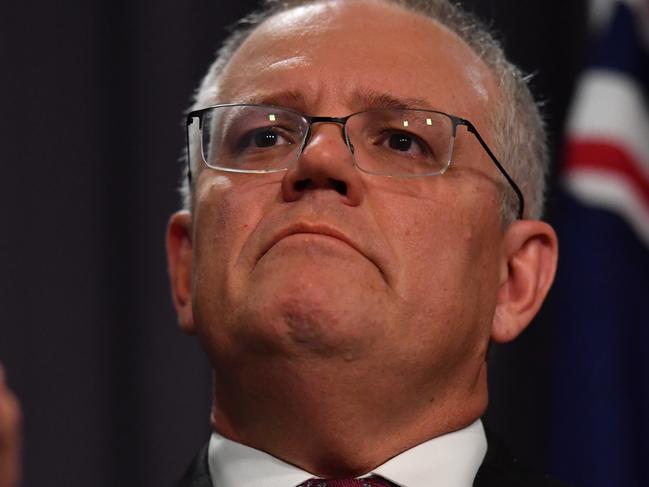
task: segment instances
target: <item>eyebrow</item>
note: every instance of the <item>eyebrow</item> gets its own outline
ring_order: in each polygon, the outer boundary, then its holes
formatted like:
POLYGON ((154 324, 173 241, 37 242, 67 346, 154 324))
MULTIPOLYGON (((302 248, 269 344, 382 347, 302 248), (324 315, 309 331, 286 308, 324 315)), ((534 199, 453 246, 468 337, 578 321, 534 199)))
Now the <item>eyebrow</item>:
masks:
POLYGON ((355 89, 352 93, 350 106, 359 111, 380 108, 406 109, 423 108, 432 108, 429 101, 423 98, 411 97, 404 97, 393 95, 389 93, 376 91, 369 89, 355 89))
MULTIPOLYGON (((348 106, 355 112, 380 108, 405 109, 412 109, 416 108, 425 109, 432 109, 430 102, 423 98, 398 96, 388 93, 365 88, 358 88, 353 91, 347 101, 348 106)), ((280 91, 265 93, 257 93, 240 99, 238 103, 244 103, 270 105, 292 108, 307 113, 313 110, 308 110, 307 97, 301 91, 293 90, 284 90, 280 91)))
POLYGON ((238 103, 272 105, 282 107, 287 107, 297 109, 302 109, 306 107, 306 97, 302 92, 293 90, 286 90, 282 91, 265 93, 258 93, 242 98, 238 103))

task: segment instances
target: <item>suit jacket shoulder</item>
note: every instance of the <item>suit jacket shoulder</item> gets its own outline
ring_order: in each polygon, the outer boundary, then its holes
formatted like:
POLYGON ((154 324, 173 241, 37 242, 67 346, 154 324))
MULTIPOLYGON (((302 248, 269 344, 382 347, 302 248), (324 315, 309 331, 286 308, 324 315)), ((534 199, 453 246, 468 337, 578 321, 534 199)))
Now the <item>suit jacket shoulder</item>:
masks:
POLYGON ((176 487, 213 487, 209 471, 208 462, 208 445, 206 444, 192 461, 181 480, 176 485, 176 487))
POLYGON ((522 464, 517 458, 513 457, 500 441, 489 434, 487 454, 476 476, 473 486, 476 487, 568 487, 544 475, 541 475, 522 464))

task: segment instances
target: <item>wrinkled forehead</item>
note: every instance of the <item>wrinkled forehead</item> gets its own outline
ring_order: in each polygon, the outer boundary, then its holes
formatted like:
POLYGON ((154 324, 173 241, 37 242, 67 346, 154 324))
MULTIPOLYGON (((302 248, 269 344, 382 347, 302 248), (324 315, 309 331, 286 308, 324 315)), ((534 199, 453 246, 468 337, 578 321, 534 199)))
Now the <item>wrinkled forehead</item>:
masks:
POLYGON ((434 20, 389 3, 368 0, 322 2, 294 8, 267 19, 251 34, 235 53, 222 74, 217 102, 274 102, 278 92, 287 93, 295 101, 288 104, 312 114, 334 99, 339 102, 341 111, 355 110, 359 92, 388 93, 393 97, 419 100, 429 108, 441 109, 462 116, 475 118, 486 111, 494 101, 496 92, 492 74, 475 52, 454 33, 434 20))

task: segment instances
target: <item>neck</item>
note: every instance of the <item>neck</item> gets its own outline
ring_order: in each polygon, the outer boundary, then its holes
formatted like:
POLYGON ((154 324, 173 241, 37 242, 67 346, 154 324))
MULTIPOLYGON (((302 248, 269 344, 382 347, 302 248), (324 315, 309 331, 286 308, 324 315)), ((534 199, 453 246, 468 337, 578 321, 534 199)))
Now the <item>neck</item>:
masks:
POLYGON ((470 424, 482 414, 486 406, 486 369, 483 365, 468 386, 459 387, 454 383, 446 385, 397 377, 393 380, 375 371, 373 375, 347 364, 337 363, 297 364, 288 362, 257 367, 250 364, 235 369, 215 370, 212 420, 214 428, 227 438, 266 452, 321 477, 346 477, 364 474, 396 455, 427 440, 462 428, 470 424), (372 377, 377 380, 368 382, 367 377, 372 377))

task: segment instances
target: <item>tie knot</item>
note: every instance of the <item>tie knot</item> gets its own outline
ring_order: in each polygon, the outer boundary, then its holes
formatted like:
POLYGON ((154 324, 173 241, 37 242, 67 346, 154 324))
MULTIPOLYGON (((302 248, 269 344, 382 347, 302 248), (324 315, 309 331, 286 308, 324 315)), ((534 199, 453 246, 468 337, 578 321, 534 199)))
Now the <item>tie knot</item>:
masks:
POLYGON ((316 478, 310 479, 297 487, 396 487, 396 485, 381 477, 373 476, 363 478, 354 478, 332 479, 318 479, 316 478))

